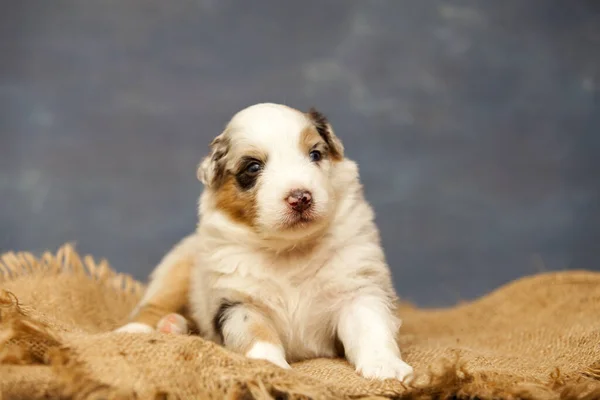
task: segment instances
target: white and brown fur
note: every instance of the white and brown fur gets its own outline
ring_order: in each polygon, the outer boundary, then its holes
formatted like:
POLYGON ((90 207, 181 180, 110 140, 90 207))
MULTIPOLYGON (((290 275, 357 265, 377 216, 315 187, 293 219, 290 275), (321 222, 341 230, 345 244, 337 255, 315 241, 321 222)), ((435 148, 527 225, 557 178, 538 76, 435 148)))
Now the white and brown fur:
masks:
POLYGON ((187 237, 167 255, 153 273, 148 289, 132 315, 130 323, 117 330, 123 332, 144 332, 156 329, 168 332, 187 332, 185 319, 176 314, 186 307, 201 335, 249 357, 266 360, 287 369, 288 363, 317 357, 335 357, 343 353, 363 376, 378 379, 393 378, 404 380, 412 377, 412 368, 402 360, 396 338, 400 322, 395 313, 396 298, 371 208, 364 198, 356 163, 344 157, 344 148, 324 116, 315 110, 305 113, 280 104, 256 104, 237 113, 211 145, 212 153, 201 162, 197 176, 206 185, 199 202, 199 224, 195 233, 187 237), (296 211, 289 204, 290 193, 309 192, 312 201, 306 210, 296 211))

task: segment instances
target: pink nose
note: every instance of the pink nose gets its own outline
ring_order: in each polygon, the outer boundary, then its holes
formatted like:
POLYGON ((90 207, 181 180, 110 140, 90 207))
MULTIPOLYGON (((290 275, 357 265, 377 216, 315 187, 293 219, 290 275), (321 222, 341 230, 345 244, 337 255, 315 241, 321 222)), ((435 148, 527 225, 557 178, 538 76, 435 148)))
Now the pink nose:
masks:
POLYGON ((306 210, 311 206, 312 202, 312 196, 310 192, 306 190, 294 190, 288 195, 287 201, 291 208, 298 212, 302 212, 306 210))

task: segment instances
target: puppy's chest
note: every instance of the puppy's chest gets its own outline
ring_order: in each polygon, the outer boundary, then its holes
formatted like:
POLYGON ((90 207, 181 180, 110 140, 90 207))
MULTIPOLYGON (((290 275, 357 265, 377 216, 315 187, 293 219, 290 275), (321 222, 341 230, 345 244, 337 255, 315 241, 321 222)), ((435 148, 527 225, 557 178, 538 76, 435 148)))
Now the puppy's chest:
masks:
POLYGON ((269 307, 273 314, 273 319, 281 336, 288 360, 293 361, 316 357, 333 357, 336 353, 333 330, 336 313, 334 308, 327 300, 329 296, 325 293, 327 289, 323 287, 322 282, 318 279, 296 279, 280 276, 274 277, 262 282, 265 289, 259 292, 255 292, 254 296, 269 307))
POLYGON ((286 313, 290 319, 298 314, 303 315, 309 313, 323 295, 323 283, 319 276, 307 276, 300 270, 298 274, 288 270, 270 270, 263 267, 261 271, 253 271, 254 273, 247 275, 239 281, 244 281, 242 290, 254 298, 259 300, 267 305, 275 311, 286 313))
POLYGON ((328 257, 316 257, 299 260, 280 260, 276 263, 268 259, 245 257, 234 270, 219 276, 216 289, 231 289, 243 293, 266 306, 283 342, 288 360, 298 360, 314 357, 333 357, 336 353, 334 338, 335 320, 344 296, 337 284, 340 277, 328 262, 328 257))
POLYGON ((302 259, 274 259, 262 258, 246 259, 232 274, 228 274, 222 277, 220 285, 239 291, 248 295, 269 307, 283 324, 299 329, 315 318, 323 318, 326 308, 323 303, 332 295, 328 284, 332 280, 328 276, 326 257, 314 257, 302 259))

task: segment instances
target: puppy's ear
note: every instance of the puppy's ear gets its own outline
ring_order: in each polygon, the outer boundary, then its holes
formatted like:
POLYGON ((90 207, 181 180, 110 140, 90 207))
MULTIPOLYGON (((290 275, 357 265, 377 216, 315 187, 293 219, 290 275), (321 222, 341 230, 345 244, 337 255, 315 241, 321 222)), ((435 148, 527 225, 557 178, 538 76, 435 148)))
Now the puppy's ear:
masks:
POLYGON ((197 173, 198 178, 207 188, 217 188, 223 181, 226 174, 226 170, 227 156, 229 152, 230 143, 224 132, 215 138, 210 144, 211 152, 208 156, 203 159, 198 168, 197 173))
POLYGON ((331 153, 330 153, 332 158, 337 161, 341 161, 344 157, 344 148, 342 143, 335 134, 330 124, 325 116, 314 108, 311 108, 308 113, 309 118, 313 123, 319 134, 327 144, 331 153))

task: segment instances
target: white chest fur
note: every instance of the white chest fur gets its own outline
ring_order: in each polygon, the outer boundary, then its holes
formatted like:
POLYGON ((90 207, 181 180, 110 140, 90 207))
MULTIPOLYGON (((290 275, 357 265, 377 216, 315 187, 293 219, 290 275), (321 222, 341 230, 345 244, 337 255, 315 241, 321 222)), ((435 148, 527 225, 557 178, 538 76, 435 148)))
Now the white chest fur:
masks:
MULTIPOLYGON (((236 292, 267 306, 284 346, 289 361, 317 357, 333 357, 335 353, 335 331, 337 312, 347 293, 340 289, 335 276, 332 255, 322 251, 314 251, 304 256, 275 256, 257 252, 244 251, 239 248, 229 247, 212 252, 199 263, 191 289, 208 296, 192 296, 191 301, 194 315, 210 315, 218 299, 227 297, 228 293, 236 292)), ((209 330, 205 319, 197 321, 209 330)))

